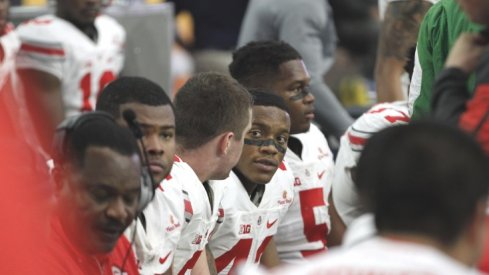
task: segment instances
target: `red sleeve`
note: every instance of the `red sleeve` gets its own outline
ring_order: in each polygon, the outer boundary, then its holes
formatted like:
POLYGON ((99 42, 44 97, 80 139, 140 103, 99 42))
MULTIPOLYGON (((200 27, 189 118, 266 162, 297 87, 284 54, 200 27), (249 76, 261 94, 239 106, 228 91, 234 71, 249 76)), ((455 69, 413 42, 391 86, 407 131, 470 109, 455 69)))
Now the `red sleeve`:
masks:
POLYGON ((477 139, 486 152, 489 153, 489 88, 489 84, 482 84, 477 87, 473 97, 466 105, 466 111, 460 116, 459 123, 460 127, 468 132, 476 135, 477 139))

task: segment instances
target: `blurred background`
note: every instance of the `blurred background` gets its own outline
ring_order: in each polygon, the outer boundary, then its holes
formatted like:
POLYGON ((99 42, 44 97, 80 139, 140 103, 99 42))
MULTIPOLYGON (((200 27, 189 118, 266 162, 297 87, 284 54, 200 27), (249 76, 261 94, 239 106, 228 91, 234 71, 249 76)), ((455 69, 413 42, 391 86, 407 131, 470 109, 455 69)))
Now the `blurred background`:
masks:
MULTIPOLYGON (((227 72, 227 65, 231 60, 231 53, 235 49, 242 21, 248 4, 248 0, 149 0, 141 1, 107 0, 105 12, 117 18, 127 30, 126 61, 124 74, 145 76, 162 85, 172 97, 187 78, 195 72, 210 71, 227 72)), ((334 64, 324 76, 324 80, 352 116, 356 117, 375 102, 375 84, 373 76, 379 26, 379 16, 377 0, 329 0, 334 14, 334 20, 338 37, 338 42, 334 64)), ((12 0, 11 18, 15 25, 38 15, 52 12, 56 1, 40 0, 12 0)))

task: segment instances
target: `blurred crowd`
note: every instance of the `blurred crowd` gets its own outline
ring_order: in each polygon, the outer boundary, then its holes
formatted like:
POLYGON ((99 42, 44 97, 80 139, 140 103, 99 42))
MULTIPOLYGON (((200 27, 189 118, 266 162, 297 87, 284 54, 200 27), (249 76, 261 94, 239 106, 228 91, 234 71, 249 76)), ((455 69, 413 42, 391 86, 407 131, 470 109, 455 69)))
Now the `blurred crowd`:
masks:
POLYGON ((138 1, 66 0, 0 0, 0 159, 2 232, 1 274, 423 274, 489 274, 489 168, 489 2, 482 0, 159 0, 138 1))

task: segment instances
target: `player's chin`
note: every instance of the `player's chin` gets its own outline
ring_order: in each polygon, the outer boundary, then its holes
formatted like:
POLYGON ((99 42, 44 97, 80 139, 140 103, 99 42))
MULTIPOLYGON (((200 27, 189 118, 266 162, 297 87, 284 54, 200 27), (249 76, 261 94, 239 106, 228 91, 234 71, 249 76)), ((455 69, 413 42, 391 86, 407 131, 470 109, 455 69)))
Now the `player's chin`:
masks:
POLYGON ((86 9, 81 12, 80 20, 78 20, 82 22, 79 22, 85 25, 92 24, 94 24, 93 23, 98 15, 100 14, 100 10, 98 9, 86 9))
POLYGON ((250 179, 253 183, 258 184, 266 184, 270 182, 275 172, 265 172, 262 171, 258 172, 254 172, 252 176, 250 179))

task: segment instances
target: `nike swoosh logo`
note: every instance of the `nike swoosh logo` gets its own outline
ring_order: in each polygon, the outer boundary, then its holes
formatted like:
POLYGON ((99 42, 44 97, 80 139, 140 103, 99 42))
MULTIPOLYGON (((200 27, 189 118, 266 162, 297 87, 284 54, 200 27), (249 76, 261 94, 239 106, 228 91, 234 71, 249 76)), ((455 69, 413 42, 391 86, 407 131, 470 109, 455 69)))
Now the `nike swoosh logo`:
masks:
POLYGON ((267 221, 267 225, 266 225, 268 229, 272 227, 277 221, 279 219, 276 219, 272 222, 271 223, 267 221))
POLYGON ((159 260, 160 264, 164 264, 170 255, 171 255, 172 251, 170 251, 164 258, 160 258, 159 260))
POLYGON ((317 174, 318 178, 321 180, 323 176, 326 171, 327 170, 323 170, 322 172, 317 174))

